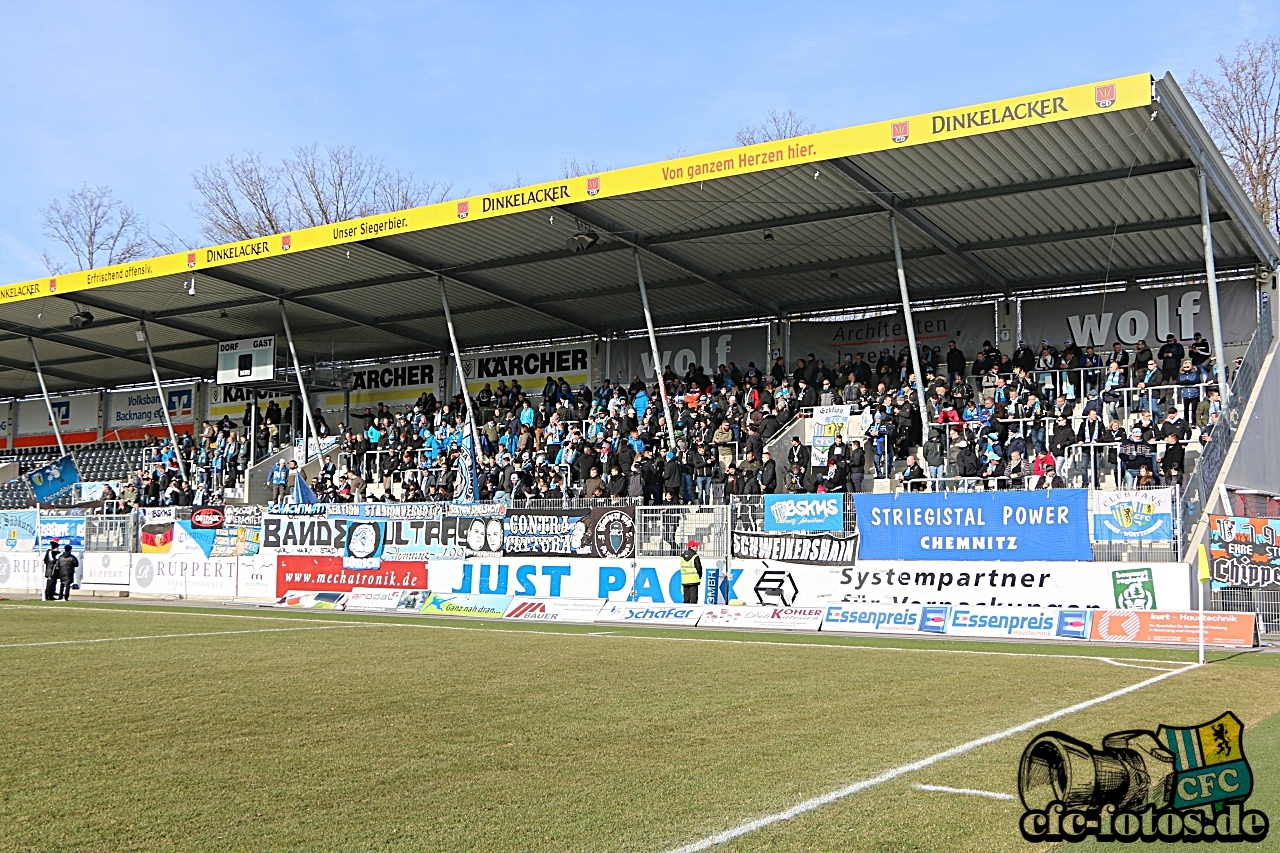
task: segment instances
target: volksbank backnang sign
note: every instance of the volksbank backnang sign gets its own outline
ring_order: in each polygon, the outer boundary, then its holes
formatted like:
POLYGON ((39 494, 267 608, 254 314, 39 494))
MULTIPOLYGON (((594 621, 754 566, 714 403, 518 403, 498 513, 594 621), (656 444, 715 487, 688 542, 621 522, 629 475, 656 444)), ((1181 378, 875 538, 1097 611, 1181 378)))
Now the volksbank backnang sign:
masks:
POLYGON ((764 495, 764 530, 768 532, 789 531, 840 531, 844 529, 844 493, 824 493, 792 496, 786 495, 764 495))
POLYGON ((1006 491, 971 493, 944 492, 936 493, 858 494, 854 496, 860 541, 859 559, 871 560, 1017 561, 1034 560, 1092 561, 1087 508, 1087 489, 1056 489, 1041 491, 1006 491))

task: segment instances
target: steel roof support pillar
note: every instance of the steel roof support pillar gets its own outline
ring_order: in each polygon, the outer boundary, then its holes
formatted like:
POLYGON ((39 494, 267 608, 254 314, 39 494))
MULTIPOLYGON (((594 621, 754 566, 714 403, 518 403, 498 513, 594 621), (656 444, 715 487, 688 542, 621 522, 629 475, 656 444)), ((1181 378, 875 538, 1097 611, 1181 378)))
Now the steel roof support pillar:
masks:
POLYGON ((1206 176, 1203 168, 1197 168, 1199 189, 1201 224, 1205 267, 1209 294, 1215 365, 1218 384, 1225 418, 1225 412, 1230 400, 1230 391, 1227 379, 1219 304, 1219 295, 1217 285, 1206 176))
MULTIPOLYGON (((457 377, 464 402, 468 420, 471 426, 472 440, 472 459, 473 469, 477 462, 476 455, 479 451, 480 447, 478 428, 473 410, 473 406, 460 356, 460 352, 448 302, 445 281, 442 276, 437 276, 439 284, 442 305, 450 342, 457 377)), ((472 499, 479 500, 478 493, 472 499)))
MULTIPOLYGON (((42 394, 54 433, 59 450, 60 457, 66 457, 66 449, 61 435, 59 419, 55 415, 33 339, 28 335, 28 341, 34 366, 39 382, 42 394)), ((15 428, 14 435, 18 434, 15 428)))
POLYGON ((669 441, 669 451, 674 453, 677 448, 669 399, 665 385, 664 370, 656 340, 656 336, 653 323, 638 249, 633 250, 638 283, 651 351, 651 360, 661 396, 666 422, 666 428, 669 441))
MULTIPOLYGON (((320 451, 319 436, 315 427, 312 410, 302 377, 285 305, 283 300, 279 300, 280 313, 287 340, 304 411, 303 428, 303 466, 310 461, 308 429, 317 441, 317 455, 320 451)), ((295 476, 305 476, 300 469, 295 476)))
POLYGON ((915 334, 907 282, 900 243, 896 214, 890 214, 890 226, 898 279, 905 318, 913 369, 916 380, 916 390, 922 422, 922 445, 928 438, 928 430, 931 420, 923 385, 923 376, 915 334))
POLYGON ((186 468, 169 413, 167 400, 160 382, 145 321, 140 320, 139 324, 151 371, 155 388, 160 401, 162 415, 179 467, 180 473, 184 480, 188 478, 186 468))

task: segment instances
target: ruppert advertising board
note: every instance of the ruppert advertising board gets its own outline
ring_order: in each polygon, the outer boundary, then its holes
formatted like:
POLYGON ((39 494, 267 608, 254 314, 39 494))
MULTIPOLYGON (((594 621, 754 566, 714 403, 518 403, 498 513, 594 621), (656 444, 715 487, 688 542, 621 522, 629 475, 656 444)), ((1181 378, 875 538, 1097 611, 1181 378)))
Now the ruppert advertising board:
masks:
POLYGON ((1092 559, 1087 510, 1088 491, 1083 489, 1059 489, 1040 491, 946 492, 932 493, 854 494, 862 560, 1028 561, 1032 560, 1087 561, 1092 559))

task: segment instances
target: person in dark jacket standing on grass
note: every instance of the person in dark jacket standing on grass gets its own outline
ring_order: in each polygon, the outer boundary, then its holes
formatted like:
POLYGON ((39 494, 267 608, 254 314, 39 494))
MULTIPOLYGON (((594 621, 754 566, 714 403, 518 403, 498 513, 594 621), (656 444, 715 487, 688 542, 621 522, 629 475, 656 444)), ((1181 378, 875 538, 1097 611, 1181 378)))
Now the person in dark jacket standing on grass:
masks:
POLYGON ((49 550, 44 554, 43 563, 46 583, 43 600, 49 601, 57 600, 57 562, 60 556, 58 539, 51 539, 49 550))
POLYGON ((56 564, 57 570, 57 577, 60 585, 57 597, 63 600, 69 600, 76 569, 80 563, 72 553, 71 545, 65 545, 62 553, 58 556, 56 564))

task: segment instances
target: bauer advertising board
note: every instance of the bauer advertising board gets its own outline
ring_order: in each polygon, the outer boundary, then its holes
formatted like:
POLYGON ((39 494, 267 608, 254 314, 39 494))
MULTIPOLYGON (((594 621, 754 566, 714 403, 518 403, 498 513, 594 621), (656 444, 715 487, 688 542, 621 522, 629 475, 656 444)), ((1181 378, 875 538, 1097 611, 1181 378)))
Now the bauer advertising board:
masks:
POLYGON ((517 597, 512 600, 502 618, 521 621, 554 622, 588 624, 594 622, 602 606, 606 603, 604 599, 594 598, 580 599, 558 598, 529 598, 517 597))
POLYGON ((945 492, 928 493, 855 494, 860 558, 877 560, 1020 561, 1033 560, 1092 561, 1092 550, 1088 520, 1088 489, 1055 489, 1039 491, 945 492))

